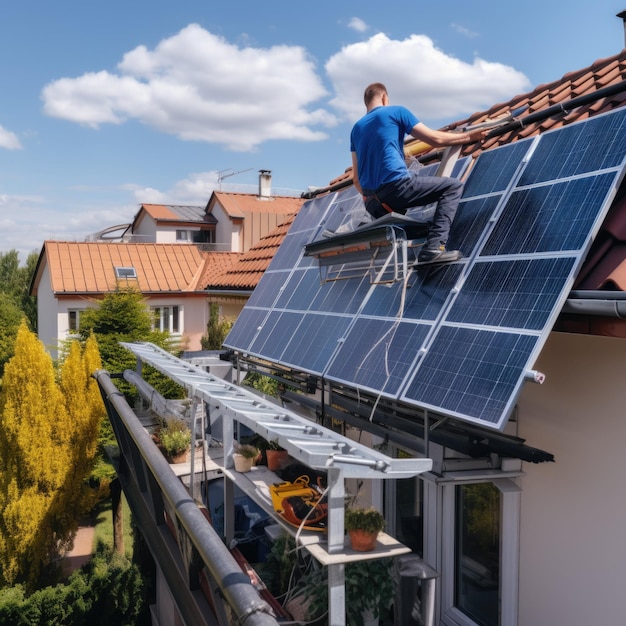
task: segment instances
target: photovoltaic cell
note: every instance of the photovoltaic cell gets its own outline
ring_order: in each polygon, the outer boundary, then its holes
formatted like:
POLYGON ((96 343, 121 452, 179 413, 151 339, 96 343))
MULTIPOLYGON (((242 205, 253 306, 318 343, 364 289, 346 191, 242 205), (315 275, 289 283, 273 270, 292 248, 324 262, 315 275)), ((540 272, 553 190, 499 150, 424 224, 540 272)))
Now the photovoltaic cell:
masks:
POLYGON ((405 279, 392 284, 370 284, 368 276, 322 283, 315 258, 301 254, 306 244, 321 239, 323 230, 351 230, 369 218, 354 187, 304 204, 278 253, 227 338, 227 346, 414 406, 488 427, 502 428, 565 300, 584 257, 622 179, 626 142, 626 108, 480 154, 471 171, 450 234, 448 249, 461 249, 465 258, 449 265, 419 267, 405 279))

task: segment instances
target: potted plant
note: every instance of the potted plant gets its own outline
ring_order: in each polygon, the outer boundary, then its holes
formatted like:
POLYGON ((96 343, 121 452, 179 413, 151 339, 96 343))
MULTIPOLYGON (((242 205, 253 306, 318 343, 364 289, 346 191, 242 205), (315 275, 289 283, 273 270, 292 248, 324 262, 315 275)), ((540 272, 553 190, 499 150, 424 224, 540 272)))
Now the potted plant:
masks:
POLYGON ((241 472, 249 472, 259 455, 259 450, 256 446, 249 444, 238 444, 233 455, 233 460, 236 471, 241 472))
POLYGON ((353 550, 360 551, 370 551, 375 548, 378 535, 385 527, 385 521, 383 515, 374 507, 366 508, 349 508, 345 510, 344 523, 345 528, 350 538, 350 543, 353 550))
POLYGON ((287 451, 279 445, 277 440, 270 440, 266 452, 267 466, 270 471, 276 471, 284 468, 288 461, 289 456, 287 451))
POLYGON ((155 436, 155 440, 169 463, 180 463, 185 461, 191 442, 191 432, 185 421, 178 419, 172 419, 167 422, 165 426, 159 428, 155 436))

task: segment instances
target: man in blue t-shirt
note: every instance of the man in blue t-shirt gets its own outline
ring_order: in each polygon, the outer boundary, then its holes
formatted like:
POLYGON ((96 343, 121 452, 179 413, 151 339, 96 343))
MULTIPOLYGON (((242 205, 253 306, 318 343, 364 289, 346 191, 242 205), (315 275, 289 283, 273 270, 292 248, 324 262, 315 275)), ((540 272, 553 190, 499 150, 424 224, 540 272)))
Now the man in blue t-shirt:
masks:
POLYGON ((421 176, 407 168, 404 152, 404 138, 409 135, 434 147, 465 144, 482 139, 488 131, 480 130, 469 132, 447 132, 430 129, 405 107, 390 105, 386 87, 381 83, 374 83, 365 88, 364 99, 367 112, 353 127, 350 138, 352 158, 353 183, 363 197, 367 211, 376 219, 390 212, 404 213, 411 207, 437 203, 426 241, 418 257, 419 262, 450 262, 463 257, 459 250, 447 251, 446 246, 448 235, 463 191, 463 182, 453 178, 433 176, 429 177, 421 176))

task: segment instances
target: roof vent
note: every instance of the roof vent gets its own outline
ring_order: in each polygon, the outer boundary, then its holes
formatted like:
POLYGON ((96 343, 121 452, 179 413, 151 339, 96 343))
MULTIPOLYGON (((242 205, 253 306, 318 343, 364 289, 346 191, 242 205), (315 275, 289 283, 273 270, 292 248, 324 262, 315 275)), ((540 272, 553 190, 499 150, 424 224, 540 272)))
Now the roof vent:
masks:
POLYGON ((259 192, 258 197, 261 199, 269 199, 271 196, 271 170, 259 170, 259 192))

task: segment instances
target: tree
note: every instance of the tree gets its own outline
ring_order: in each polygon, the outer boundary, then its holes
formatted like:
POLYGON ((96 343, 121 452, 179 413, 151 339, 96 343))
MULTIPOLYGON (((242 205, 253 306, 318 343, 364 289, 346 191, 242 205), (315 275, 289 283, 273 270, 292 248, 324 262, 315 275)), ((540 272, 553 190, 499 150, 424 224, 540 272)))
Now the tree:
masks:
POLYGON ((91 491, 87 482, 95 463, 101 422, 106 413, 97 382, 91 374, 102 367, 97 343, 94 337, 89 336, 82 351, 79 341, 72 342, 67 358, 63 361, 60 371, 60 386, 64 396, 67 410, 73 427, 71 433, 70 443, 72 459, 71 463, 73 470, 69 477, 68 486, 70 491, 74 496, 68 504, 67 514, 77 519, 92 506, 91 491))
POLYGON ((5 293, 0 293, 0 378, 3 374, 5 365, 14 354, 15 344, 18 329, 24 318, 24 314, 20 309, 11 296, 5 293))
POLYGON ((94 388, 89 379, 90 369, 98 366, 97 347, 92 339, 83 356, 79 346, 72 348, 61 373, 61 384, 57 383, 53 362, 44 347, 23 321, 17 333, 14 357, 6 364, 0 403, 0 582, 7 584, 22 582, 33 589, 59 555, 71 547, 84 501, 84 483, 88 477, 97 439, 97 424, 102 415, 102 406, 97 406, 94 388))
POLYGON ((224 318, 219 315, 219 306, 211 302, 209 312, 209 320, 207 326, 207 333, 201 337, 201 347, 205 350, 220 350, 226 337, 230 331, 234 323, 233 319, 224 318))
POLYGON ((36 297, 30 296, 30 285, 38 260, 38 254, 35 252, 29 254, 26 263, 23 267, 19 265, 19 257, 16 250, 12 250, 6 253, 0 253, 0 292, 11 297, 14 302, 23 312, 26 316, 32 329, 36 329, 37 325, 36 297))
MULTIPOLYGON (((168 333, 153 330, 154 319, 141 293, 135 289, 119 287, 105 295, 98 305, 88 309, 81 314, 80 321, 79 336, 84 342, 91 333, 96 337, 102 359, 103 367, 113 373, 120 373, 127 369, 135 370, 136 357, 119 342, 139 342, 148 341, 172 352, 177 346, 168 333)), ((147 381, 166 397, 184 397, 181 393, 181 388, 168 378, 147 367, 144 373, 147 381)), ((123 381, 116 380, 116 385, 131 399, 134 395, 134 389, 123 381)))

